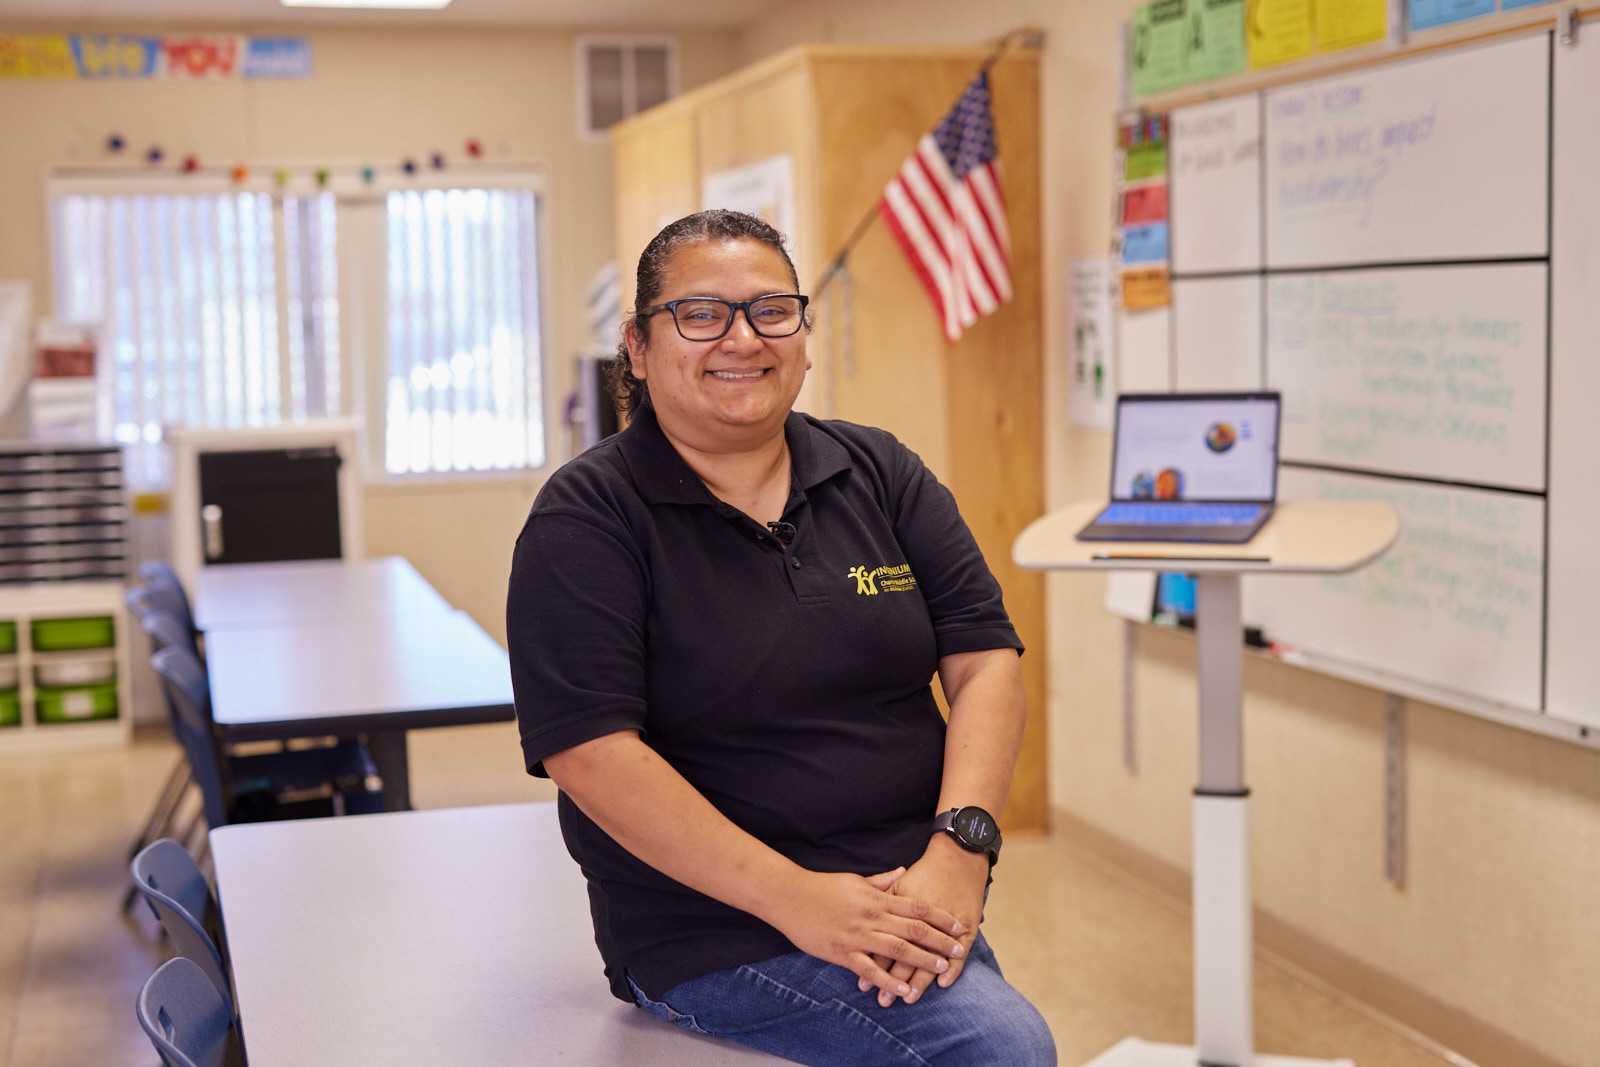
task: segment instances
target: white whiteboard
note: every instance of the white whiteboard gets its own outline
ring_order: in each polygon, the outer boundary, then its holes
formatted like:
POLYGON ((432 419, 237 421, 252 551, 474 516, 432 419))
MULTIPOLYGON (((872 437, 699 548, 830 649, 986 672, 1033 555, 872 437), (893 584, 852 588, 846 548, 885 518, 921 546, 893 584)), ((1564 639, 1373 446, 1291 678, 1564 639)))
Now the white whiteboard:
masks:
POLYGON ((1544 569, 1544 500, 1536 496, 1444 487, 1401 480, 1285 469, 1280 475, 1280 496, 1287 499, 1331 498, 1387 500, 1399 513, 1402 531, 1396 546, 1372 565, 1350 575, 1318 579, 1303 577, 1255 577, 1244 583, 1246 618, 1262 626, 1274 641, 1455 692, 1473 700, 1493 702, 1526 711, 1540 710, 1544 569))
POLYGON ((1180 390, 1258 390, 1262 383, 1262 277, 1254 275, 1177 279, 1173 285, 1175 387, 1180 390))
POLYGON ((1285 395, 1281 450, 1283 459, 1530 490, 1544 489, 1546 426, 1546 315, 1548 266, 1538 263, 1342 271, 1271 276, 1267 281, 1268 384, 1285 395))
POLYGON ((1257 269, 1262 265, 1260 195, 1261 178, 1260 155, 1260 96, 1252 95, 1175 110, 1170 119, 1171 208, 1175 216, 1180 212, 1186 225, 1172 233, 1172 267, 1175 272, 1210 272, 1257 269))
POLYGON ((1600 32, 1600 26, 1590 22, 1575 46, 1557 49, 1554 76, 1556 101, 1554 134, 1552 288, 1551 456, 1549 494, 1549 637, 1547 649, 1547 711, 1562 718, 1600 727, 1600 629, 1595 618, 1600 592, 1600 449, 1595 443, 1596 405, 1600 395, 1600 213, 1595 200, 1596 176, 1600 174, 1600 32))
POLYGON ((1266 93, 1265 205, 1268 266, 1287 267, 1544 255, 1546 251, 1550 35, 1540 34, 1413 59, 1266 93))
POLYGON ((1119 393, 1162 392, 1172 389, 1171 362, 1171 308, 1159 308, 1136 311, 1118 311, 1118 362, 1116 374, 1116 387, 1119 393))

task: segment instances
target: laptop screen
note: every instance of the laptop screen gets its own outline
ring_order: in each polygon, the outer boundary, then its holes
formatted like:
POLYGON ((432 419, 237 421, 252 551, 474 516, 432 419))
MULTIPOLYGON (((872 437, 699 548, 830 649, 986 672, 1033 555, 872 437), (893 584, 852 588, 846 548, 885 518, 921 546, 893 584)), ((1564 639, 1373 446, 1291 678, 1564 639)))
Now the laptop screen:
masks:
POLYGON ((1279 395, 1267 394, 1169 394, 1131 395, 1119 397, 1111 498, 1118 500, 1273 501, 1278 457, 1279 395))

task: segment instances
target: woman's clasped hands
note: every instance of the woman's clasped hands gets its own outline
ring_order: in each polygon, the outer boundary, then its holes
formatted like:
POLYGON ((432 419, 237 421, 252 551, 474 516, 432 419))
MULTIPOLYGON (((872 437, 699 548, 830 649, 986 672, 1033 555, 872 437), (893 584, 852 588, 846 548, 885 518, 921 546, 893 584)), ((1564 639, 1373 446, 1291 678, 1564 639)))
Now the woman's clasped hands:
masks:
POLYGON ((865 988, 875 987, 888 997, 905 997, 913 991, 906 980, 893 976, 879 961, 903 964, 914 971, 942 974, 950 969, 951 961, 965 959, 964 935, 971 932, 954 914, 917 897, 894 894, 895 885, 907 873, 904 867, 868 877, 845 873, 808 872, 795 880, 773 923, 800 950, 856 973, 865 988))

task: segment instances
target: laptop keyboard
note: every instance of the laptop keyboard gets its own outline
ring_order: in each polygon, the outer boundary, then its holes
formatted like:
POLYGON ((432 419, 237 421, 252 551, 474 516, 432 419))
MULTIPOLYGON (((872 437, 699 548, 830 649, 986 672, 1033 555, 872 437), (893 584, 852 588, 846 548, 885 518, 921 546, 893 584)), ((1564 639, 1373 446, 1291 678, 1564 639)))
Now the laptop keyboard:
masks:
POLYGON ((1254 504, 1187 502, 1113 503, 1105 509, 1096 521, 1099 525, 1229 526, 1253 524, 1261 514, 1262 506, 1254 504))

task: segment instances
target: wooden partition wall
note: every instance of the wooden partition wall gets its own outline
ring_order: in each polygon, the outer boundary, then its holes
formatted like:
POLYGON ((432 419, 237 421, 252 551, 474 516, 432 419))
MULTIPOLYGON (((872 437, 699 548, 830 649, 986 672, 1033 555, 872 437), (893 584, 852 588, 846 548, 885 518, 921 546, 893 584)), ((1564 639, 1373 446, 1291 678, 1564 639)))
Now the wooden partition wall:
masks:
MULTIPOLYGON (((952 492, 1003 588, 1008 608, 1029 652, 1023 659, 1030 719, 1004 823, 1007 829, 1043 829, 1048 819, 1045 602, 1042 576, 1021 571, 1010 562, 1011 544, 1023 527, 1044 511, 1043 391, 1038 60, 1034 52, 1009 53, 990 73, 1012 245, 1013 301, 969 330, 956 345, 947 344, 920 282, 881 220, 873 224, 850 258, 848 285, 835 284, 815 306, 818 324, 808 347, 815 364, 797 406, 818 415, 887 428, 919 453, 952 492)), ((633 269, 646 242, 667 222, 701 208, 701 184, 708 174, 786 154, 794 161, 795 219, 789 235, 806 292, 922 136, 951 108, 986 56, 983 50, 822 47, 796 48, 675 99, 618 126, 613 133, 618 257, 624 276, 623 307, 632 306, 633 269)))

